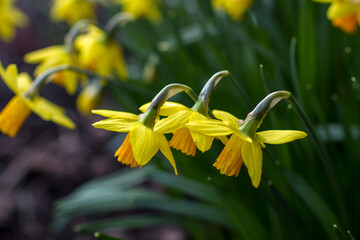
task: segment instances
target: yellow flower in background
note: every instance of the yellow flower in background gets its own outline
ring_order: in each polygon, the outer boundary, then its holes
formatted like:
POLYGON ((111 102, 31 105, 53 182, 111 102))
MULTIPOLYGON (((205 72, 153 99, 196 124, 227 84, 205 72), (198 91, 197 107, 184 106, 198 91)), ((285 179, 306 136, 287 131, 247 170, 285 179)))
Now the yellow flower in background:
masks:
MULTIPOLYGON (((55 45, 57 46, 52 46, 31 52, 25 55, 24 60, 28 63, 39 63, 34 72, 35 76, 38 76, 48 69, 54 67, 64 64, 72 66, 76 66, 74 58, 71 55, 69 51, 66 46, 62 45, 55 45)), ((62 71, 55 73, 52 77, 52 82, 64 87, 65 87, 66 91, 71 95, 75 93, 77 87, 78 79, 78 74, 72 71, 62 71)))
POLYGON ((253 2, 253 0, 212 0, 212 6, 217 10, 223 10, 235 21, 241 20, 245 12, 252 6, 253 2))
POLYGON ((123 12, 131 13, 133 15, 137 18, 148 18, 153 22, 157 22, 161 20, 161 16, 160 11, 158 7, 158 1, 156 0, 117 0, 118 3, 122 4, 123 8, 123 12))
POLYGON ((82 19, 96 19, 96 17, 94 7, 95 9, 95 4, 89 1, 85 0, 54 0, 53 3, 52 7, 50 11, 50 17, 55 21, 65 21, 69 24, 71 25, 78 21, 82 19))
POLYGON ((256 132, 256 130, 259 126, 259 122, 246 122, 241 125, 239 119, 227 112, 214 110, 213 113, 215 117, 222 120, 210 120, 194 121, 187 124, 186 125, 190 130, 210 136, 224 136, 232 134, 228 142, 213 165, 220 171, 220 173, 229 176, 238 176, 241 167, 244 162, 248 170, 253 186, 257 188, 260 182, 262 173, 262 152, 261 148, 265 147, 265 143, 270 144, 281 144, 290 142, 307 136, 306 132, 291 130, 275 130, 256 132))
POLYGON ((100 102, 101 98, 102 88, 103 88, 102 84, 97 81, 91 81, 93 82, 87 84, 82 90, 78 96, 76 101, 76 105, 78 110, 82 115, 87 116, 91 114, 91 110, 97 108, 100 102))
POLYGON ((328 9, 327 14, 328 19, 332 21, 332 25, 341 29, 345 32, 349 34, 354 34, 357 30, 358 24, 360 24, 360 0, 315 0, 313 1, 324 3, 332 3, 328 9))
POLYGON ((43 120, 52 121, 58 124, 71 129, 75 128, 74 123, 64 114, 64 110, 60 107, 39 96, 34 96, 31 100, 23 95, 30 88, 32 81, 29 75, 25 73, 18 74, 17 67, 14 65, 9 65, 6 70, 3 67, 0 62, 0 75, 6 84, 15 94, 15 95, 0 113, 0 131, 5 134, 11 137, 16 136, 20 128, 31 112, 33 112, 40 116, 43 120))
POLYGON ((111 75, 113 71, 123 80, 127 80, 127 71, 122 49, 117 42, 112 39, 108 37, 107 33, 93 25, 88 26, 88 32, 82 35, 78 36, 75 40, 75 46, 78 53, 79 59, 79 65, 96 72, 101 75, 107 76, 111 75))
POLYGON ((23 27, 28 23, 28 19, 26 15, 21 11, 17 8, 16 8, 14 4, 14 0, 1 0, 0 3, 0 38, 4 41, 9 42, 14 39, 15 33, 15 28, 18 27, 23 27))
POLYGON ((104 110, 94 110, 91 112, 109 118, 97 122, 92 125, 96 128, 99 128, 117 132, 121 132, 128 133, 120 148, 115 152, 115 157, 118 157, 118 161, 131 167, 141 167, 149 162, 156 153, 160 150, 174 168, 175 174, 178 174, 177 171, 174 158, 165 135, 154 131, 151 127, 145 125, 140 116, 133 114, 124 112, 104 110))

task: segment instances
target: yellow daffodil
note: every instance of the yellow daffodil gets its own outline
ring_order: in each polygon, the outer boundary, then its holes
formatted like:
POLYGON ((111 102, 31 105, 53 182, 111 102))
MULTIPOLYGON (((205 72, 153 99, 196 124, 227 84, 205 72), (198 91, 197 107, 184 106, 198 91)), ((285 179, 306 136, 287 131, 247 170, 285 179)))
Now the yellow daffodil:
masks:
POLYGON ((217 10, 224 10, 232 19, 236 21, 241 20, 245 12, 252 6, 253 0, 212 0, 212 6, 217 10))
MULTIPOLYGON (((25 55, 24 60, 28 63, 40 63, 36 68, 34 74, 38 76, 48 69, 57 66, 64 64, 71 66, 76 66, 74 58, 71 55, 67 47, 63 45, 55 45, 57 46, 52 46, 42 49, 31 52, 25 55)), ((55 73, 52 77, 52 82, 64 87, 67 91, 71 95, 75 93, 77 86, 77 78, 78 78, 77 74, 71 71, 63 71, 55 73)))
POLYGON ((131 167, 141 167, 149 162, 154 155, 160 150, 174 168, 175 174, 177 174, 177 171, 174 158, 166 138, 163 134, 154 131, 153 126, 149 126, 145 121, 144 118, 134 114, 123 112, 104 110, 93 110, 92 113, 107 117, 109 119, 102 120, 93 124, 94 127, 117 132, 124 132, 128 133, 120 148, 116 151, 115 155, 118 159, 118 161, 131 167))
MULTIPOLYGON (((191 121, 198 120, 203 120, 210 119, 197 111, 187 107, 181 104, 173 102, 168 102, 160 108, 160 115, 169 117, 162 119, 156 123, 154 129, 158 132, 166 134, 167 133, 172 133, 174 134, 172 138, 169 143, 171 147, 180 150, 184 153, 188 155, 195 156, 196 152, 196 147, 203 152, 209 150, 215 137, 208 136, 191 131, 185 127, 185 124, 191 121), (163 114, 165 113, 171 113, 169 114, 163 114)), ((144 105, 139 109, 142 110, 146 109, 147 105, 144 105)))
POLYGON ((19 74, 15 65, 8 65, 6 71, 0 63, 0 75, 6 84, 15 94, 15 95, 0 113, 0 131, 8 136, 13 137, 16 135, 23 123, 32 111, 38 115, 43 119, 47 121, 52 121, 58 124, 71 129, 75 128, 74 123, 64 114, 64 110, 60 107, 39 96, 35 96, 30 99, 25 96, 27 91, 30 87, 32 82, 30 76, 24 72, 19 74))
POLYGON ((313 1, 324 3, 332 3, 328 9, 327 14, 328 19, 332 21, 332 25, 341 29, 345 32, 349 34, 353 34, 357 31, 357 27, 360 22, 360 0, 315 0, 313 1))
POLYGON ((1 0, 0 3, 0 38, 4 41, 9 42, 14 38, 15 34, 15 28, 18 27, 23 27, 27 24, 28 20, 27 16, 14 5, 14 0, 1 0))
POLYGON ((275 130, 256 132, 261 122, 257 121, 249 121, 244 123, 233 115, 227 112, 214 110, 213 113, 215 117, 222 120, 210 120, 194 121, 184 125, 192 131, 210 136, 224 136, 232 134, 227 144, 213 165, 220 171, 220 173, 229 176, 238 176, 242 163, 244 162, 254 187, 258 187, 261 179, 262 171, 262 152, 261 148, 265 147, 265 143, 270 144, 282 144, 306 137, 308 135, 302 131, 286 130, 275 130))
POLYGON ((148 18, 153 22, 157 22, 161 19, 161 15, 158 6, 157 0, 117 0, 118 3, 122 4, 123 8, 123 12, 131 13, 133 15, 137 18, 148 18))
POLYGON ((90 1, 86 0, 54 0, 53 5, 50 12, 50 17, 55 21, 65 21, 70 24, 73 24, 78 21, 82 19, 95 19, 96 17, 94 7, 95 9, 95 4, 90 1))
POLYGON ((122 80, 127 80, 127 73, 126 66, 122 50, 118 43, 112 39, 108 37, 107 33, 94 25, 89 25, 87 33, 79 36, 75 39, 75 46, 78 51, 79 57, 79 64, 84 67, 96 72, 102 75, 107 76, 111 75, 114 70, 122 80))
POLYGON ((93 81, 85 86, 82 90, 77 98, 76 103, 77 108, 82 115, 86 116, 91 114, 91 110, 97 108, 101 99, 102 88, 103 88, 102 84, 97 81, 93 81))

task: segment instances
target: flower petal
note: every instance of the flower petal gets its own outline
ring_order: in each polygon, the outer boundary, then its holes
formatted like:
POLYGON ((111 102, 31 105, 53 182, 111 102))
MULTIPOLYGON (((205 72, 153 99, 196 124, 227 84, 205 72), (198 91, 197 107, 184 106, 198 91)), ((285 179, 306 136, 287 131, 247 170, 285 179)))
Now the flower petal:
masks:
POLYGON ((184 125, 191 130, 191 131, 203 134, 209 136, 215 136, 213 137, 224 136, 229 135, 233 133, 229 125, 221 121, 217 120, 212 120, 208 119, 210 120, 197 120, 188 123, 184 125))
POLYGON ((162 119, 156 123, 154 128, 155 132, 164 133, 168 133, 173 132, 178 129, 182 127, 188 122, 189 122, 190 115, 191 115, 193 111, 191 110, 182 110, 166 118, 162 119))
POLYGON ((92 110, 91 112, 94 114, 100 115, 106 117, 117 118, 129 120, 140 120, 140 118, 138 115, 126 112, 117 111, 107 110, 92 110))
POLYGON ((133 127, 130 133, 130 140, 133 151, 134 156, 136 161, 140 166, 144 165, 150 161, 153 156, 157 153, 160 147, 160 139, 159 134, 154 132, 153 129, 147 127, 141 123, 139 123, 133 127))
POLYGON ((18 73, 17 66, 14 64, 9 65, 5 70, 0 61, 0 75, 6 85, 15 93, 20 93, 19 89, 18 88, 17 79, 18 73))
MULTIPOLYGON (((179 103, 173 102, 165 102, 161 107, 159 113, 159 115, 164 116, 169 116, 175 114, 180 111, 183 110, 188 110, 189 108, 179 103)), ((141 112, 146 112, 146 111, 150 104, 150 102, 143 105, 139 108, 141 112)))
POLYGON ((354 5, 354 4, 343 2, 333 2, 329 8, 328 7, 327 16, 330 20, 333 20, 337 18, 345 17, 351 15, 356 14, 356 9, 354 5))
POLYGON ((24 99, 27 105, 32 111, 38 115, 44 120, 48 121, 52 121, 58 124, 71 129, 75 129, 75 125, 70 118, 69 118, 64 114, 65 110, 59 106, 41 97, 36 97, 32 100, 29 100, 25 98, 24 99))
POLYGON ((218 119, 220 119, 224 121, 228 122, 235 125, 239 125, 238 121, 240 120, 233 115, 227 112, 218 110, 213 110, 212 112, 214 116, 218 119))
MULTIPOLYGON (((214 137, 212 136, 205 135, 201 133, 195 132, 197 131, 190 130, 190 132, 195 144, 200 151, 205 152, 210 149, 211 146, 214 139, 214 137)), ((207 120, 209 118, 195 111, 194 110, 190 116, 189 121, 203 120, 207 120)))
POLYGON ((244 142, 242 152, 243 160, 248 170, 248 173, 251 179, 253 185, 256 189, 258 187, 261 179, 262 171, 262 152, 260 144, 257 142, 252 143, 244 142))
POLYGON ((136 120, 130 120, 114 118, 109 118, 111 119, 107 119, 99 121, 93 124, 94 127, 108 130, 118 132, 130 132, 133 126, 137 124, 139 122, 136 120))
POLYGON ((177 170, 175 161, 171 150, 169 146, 169 144, 166 138, 163 134, 159 134, 160 144, 160 150, 163 154, 169 161, 172 166, 173 166, 175 174, 178 175, 178 171, 177 170))
POLYGON ((290 130, 268 130, 270 131, 266 131, 258 132, 256 134, 261 137, 260 138, 262 142, 270 144, 281 144, 291 142, 295 140, 304 138, 308 135, 306 133, 302 131, 290 130))

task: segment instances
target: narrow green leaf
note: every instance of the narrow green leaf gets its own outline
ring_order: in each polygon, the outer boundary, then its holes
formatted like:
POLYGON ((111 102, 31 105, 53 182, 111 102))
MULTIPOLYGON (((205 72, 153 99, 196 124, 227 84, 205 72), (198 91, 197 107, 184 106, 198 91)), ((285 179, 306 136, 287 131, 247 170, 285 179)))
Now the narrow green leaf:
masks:
POLYGON ((96 232, 95 234, 94 232, 94 237, 99 240, 125 240, 123 239, 122 239, 114 237, 98 232, 96 232))
POLYGON ((334 214, 324 201, 318 195, 300 176, 289 170, 283 168, 283 172, 286 178, 293 189, 314 215, 319 221, 328 235, 329 239, 336 239, 333 233, 333 225, 338 224, 338 220, 334 214))

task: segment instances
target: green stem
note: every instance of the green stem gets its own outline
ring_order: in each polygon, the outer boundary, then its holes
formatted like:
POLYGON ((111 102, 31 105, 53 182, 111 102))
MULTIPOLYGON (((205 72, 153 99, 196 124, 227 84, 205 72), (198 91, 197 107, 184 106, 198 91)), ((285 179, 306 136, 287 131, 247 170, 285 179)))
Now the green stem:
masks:
POLYGON ((335 171, 328 154, 324 147, 321 143, 310 121, 303 110, 294 97, 290 93, 290 95, 287 99, 292 106, 295 110, 305 126, 310 134, 310 135, 314 142, 317 150, 320 155, 323 164, 325 168, 326 173, 330 180, 331 185, 335 192, 335 196, 343 218, 346 216, 345 212, 345 207, 344 202, 342 196, 342 192, 336 176, 335 171))
POLYGON ((156 117, 158 116, 160 108, 168 99, 177 94, 181 92, 184 92, 189 95, 189 96, 195 103, 198 99, 197 95, 191 88, 186 85, 180 84, 169 84, 162 89, 153 99, 150 104, 148 108, 141 119, 141 121, 145 125, 151 128, 154 126, 156 117))
POLYGON ((34 80, 31 86, 24 94, 24 96, 31 99, 32 98, 37 95, 38 95, 42 88, 46 86, 52 80, 48 77, 55 73, 62 71, 69 70, 67 71, 72 71, 92 77, 100 79, 106 79, 107 81, 111 78, 104 76, 100 75, 94 72, 84 69, 83 69, 68 65, 58 65, 60 66, 52 67, 45 71, 39 76, 34 80))
POLYGON ((235 89, 239 94, 240 98, 243 103, 243 105, 247 107, 249 111, 251 104, 249 100, 246 95, 246 94, 243 90, 238 84, 230 73, 229 72, 228 76, 227 76, 231 83, 235 89))
POLYGON ((135 18, 132 14, 124 12, 120 12, 112 17, 106 24, 104 29, 107 31, 108 35, 110 38, 114 36, 118 30, 119 29, 124 26, 130 21, 134 20, 135 18))
POLYGON ((74 24, 64 38, 64 44, 67 48, 72 56, 73 54, 74 56, 75 52, 74 41, 78 35, 83 33, 85 29, 89 26, 92 21, 88 20, 80 20, 82 21, 78 21, 75 25, 74 24))
POLYGON ((297 69, 296 64, 296 46, 297 40, 294 36, 291 40, 290 48, 289 52, 290 52, 289 56, 290 64, 291 77, 293 84, 293 86, 295 90, 295 94, 301 104, 302 104, 302 100, 299 82, 297 69))
POLYGON ((210 78, 202 89, 199 96, 199 100, 202 101, 203 107, 204 112, 207 113, 209 110, 209 104, 210 98, 213 92, 213 91, 217 84, 223 77, 228 76, 229 76, 229 71, 225 70, 215 73, 211 78, 210 78))

